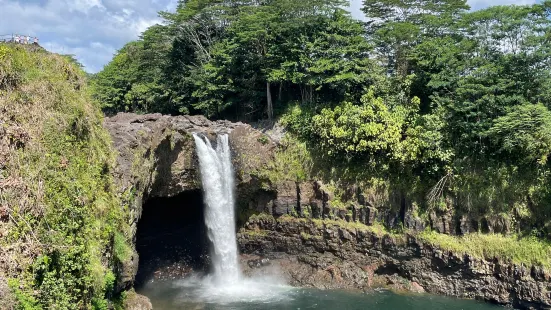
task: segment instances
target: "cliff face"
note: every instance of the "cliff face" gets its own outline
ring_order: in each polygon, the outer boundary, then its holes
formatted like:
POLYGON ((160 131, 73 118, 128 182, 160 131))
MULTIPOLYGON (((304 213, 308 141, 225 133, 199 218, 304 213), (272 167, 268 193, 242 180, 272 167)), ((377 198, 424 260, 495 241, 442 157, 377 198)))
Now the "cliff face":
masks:
POLYGON ((211 122, 202 116, 184 116, 174 117, 157 114, 143 115, 121 113, 116 116, 106 119, 104 125, 112 137, 114 146, 118 152, 117 166, 114 173, 118 183, 119 190, 123 193, 127 193, 130 200, 132 213, 131 217, 134 227, 141 214, 140 208, 144 198, 157 197, 171 197, 183 192, 200 189, 200 180, 194 142, 192 134, 197 133, 206 135, 210 138, 214 138, 218 134, 229 134, 239 188, 243 190, 243 194, 255 191, 252 172, 259 169, 271 160, 276 144, 269 139, 265 135, 248 125, 226 121, 211 122))
POLYGON ((407 290, 482 300, 523 309, 551 309, 551 275, 540 268, 512 264, 498 259, 490 260, 479 259, 468 254, 446 251, 425 242, 414 234, 393 235, 376 228, 337 221, 318 221, 285 216, 278 219, 268 216, 255 216, 250 219, 238 234, 238 240, 242 253, 251 254, 245 257, 251 273, 268 265, 277 267, 292 285, 331 289, 365 289, 381 287, 388 287, 399 290, 407 290))
POLYGON ((216 134, 229 133, 237 179, 239 214, 241 223, 254 213, 267 213, 277 217, 286 214, 292 214, 307 218, 320 219, 337 219, 371 225, 376 222, 384 223, 390 228, 403 227, 417 231, 430 227, 439 233, 454 234, 463 234, 480 230, 492 233, 509 233, 513 227, 507 218, 499 215, 473 218, 468 215, 457 216, 448 211, 430 213, 428 217, 421 219, 417 214, 416 206, 407 195, 398 190, 348 184, 342 189, 344 204, 335 202, 335 188, 315 180, 292 181, 293 175, 275 179, 265 176, 278 167, 272 167, 279 141, 247 124, 224 121, 210 121, 202 116, 182 116, 174 117, 157 114, 141 115, 122 113, 106 119, 104 124, 111 135, 116 149, 119 153, 115 175, 119 183, 119 189, 131 200, 132 219, 134 230, 145 197, 171 197, 185 191, 200 189, 197 159, 192 134, 201 133, 213 138, 216 134))
MULTIPOLYGON (((524 266, 495 258, 487 260, 466 254, 445 251, 416 236, 427 227, 445 234, 464 234, 475 231, 508 232, 511 228, 506 219, 497 217, 479 218, 434 212, 423 218, 418 215, 415 205, 403 192, 353 184, 339 190, 344 204, 335 202, 335 187, 316 180, 291 181, 295 176, 281 176, 281 165, 286 166, 287 162, 277 158, 279 150, 285 147, 275 138, 245 124, 222 121, 212 122, 201 116, 185 116, 139 115, 123 113, 106 120, 104 125, 111 134, 119 154, 114 172, 119 190, 128 207, 127 221, 131 226, 131 235, 134 240, 144 201, 153 197, 169 197, 201 188, 192 133, 201 133, 213 138, 216 134, 229 133, 237 179, 239 242, 247 272, 255 272, 269 265, 276 265, 293 285, 323 288, 339 288, 362 289, 374 287, 389 287, 469 298, 474 298, 529 309, 551 308, 551 289, 550 276, 540 267, 524 266), (387 229, 400 227, 409 233, 391 234, 387 229)), ((135 251, 131 258, 120 266, 122 276, 119 287, 130 288, 137 271, 137 255, 135 251)))
MULTIPOLYGON (((130 237, 135 243, 138 223, 142 214, 142 207, 146 200, 155 197, 172 197, 184 192, 200 189, 200 180, 194 142, 192 133, 201 133, 213 138, 218 134, 225 133, 229 134, 234 154, 234 164, 238 178, 238 196, 246 196, 257 191, 255 182, 250 173, 269 161, 275 145, 260 132, 245 124, 224 121, 212 122, 201 116, 189 116, 171 117, 158 114, 142 115, 121 113, 105 120, 104 126, 111 134, 114 146, 118 153, 117 162, 114 174, 120 195, 127 206, 127 221, 130 226, 130 237)), ((131 287, 137 272, 138 264, 138 254, 133 250, 133 255, 119 266, 121 276, 118 285, 120 289, 131 287)))

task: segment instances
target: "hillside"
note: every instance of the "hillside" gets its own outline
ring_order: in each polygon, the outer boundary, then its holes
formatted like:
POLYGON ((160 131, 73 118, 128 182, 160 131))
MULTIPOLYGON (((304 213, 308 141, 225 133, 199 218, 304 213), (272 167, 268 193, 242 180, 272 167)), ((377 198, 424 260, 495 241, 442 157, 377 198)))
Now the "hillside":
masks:
POLYGON ((108 298, 115 297, 117 265, 131 253, 124 235, 127 230, 121 202, 116 193, 110 173, 114 158, 109 136, 102 126, 103 117, 98 105, 91 100, 83 71, 65 57, 49 53, 37 47, 5 44, 0 44, 0 248, 0 309, 89 309, 107 309, 108 298))

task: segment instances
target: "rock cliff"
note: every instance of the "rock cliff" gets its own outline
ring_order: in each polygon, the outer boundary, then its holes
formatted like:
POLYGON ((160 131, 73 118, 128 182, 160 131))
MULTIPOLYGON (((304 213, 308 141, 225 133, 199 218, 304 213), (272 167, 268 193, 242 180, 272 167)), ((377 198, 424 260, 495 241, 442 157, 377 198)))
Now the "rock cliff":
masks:
MULTIPOLYGON (((200 189, 199 171, 192 134, 197 133, 212 137, 223 132, 229 134, 238 181, 239 195, 243 197, 257 192, 256 184, 250 172, 258 169, 268 161, 276 146, 268 137, 248 125, 226 121, 212 122, 201 116, 184 116, 174 117, 157 114, 140 115, 125 113, 121 113, 105 120, 104 125, 111 135, 114 146, 118 153, 117 162, 114 174, 120 194, 127 207, 127 220, 131 227, 130 238, 135 242, 138 222, 141 216, 144 201, 153 197, 171 197, 183 192, 200 189)), ((135 251, 130 259, 120 265, 118 289, 127 289, 131 287, 137 272, 138 264, 138 256, 135 251)))
POLYGON ((251 217, 238 234, 238 242, 242 252, 252 255, 244 257, 250 269, 257 269, 267 265, 276 266, 292 285, 329 289, 365 289, 381 287, 419 292, 428 292, 436 294, 481 300, 522 309, 551 309, 551 275, 541 268, 517 265, 497 259, 491 260, 479 259, 467 254, 444 251, 423 241, 414 234, 392 235, 372 227, 338 221, 301 219, 287 216, 276 219, 267 215, 251 217), (258 260, 270 263, 257 264, 258 260))

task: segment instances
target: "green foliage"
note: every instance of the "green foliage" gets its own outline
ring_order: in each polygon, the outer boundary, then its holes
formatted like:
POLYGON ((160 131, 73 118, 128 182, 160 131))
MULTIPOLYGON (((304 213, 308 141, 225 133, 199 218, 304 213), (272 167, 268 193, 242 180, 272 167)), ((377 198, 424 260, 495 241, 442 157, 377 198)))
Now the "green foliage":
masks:
POLYGON ((42 308, 34 297, 21 289, 21 284, 18 280, 14 279, 10 279, 8 283, 9 286, 12 291, 15 292, 16 301, 18 302, 16 309, 19 310, 41 310, 42 308))
POLYGON ((310 153, 306 145, 306 143, 298 141, 291 136, 287 135, 281 142, 281 149, 276 152, 274 160, 268 164, 266 168, 257 172, 261 178, 269 180, 272 184, 276 184, 282 181, 293 181, 300 182, 308 180, 311 176, 312 160, 310 153))
POLYGON ((303 137, 307 137, 313 134, 312 122, 312 118, 314 113, 310 111, 305 107, 298 104, 294 104, 289 106, 286 111, 281 117, 280 120, 281 124, 284 126, 294 134, 303 137))
POLYGON ((118 261, 123 262, 130 258, 132 254, 132 251, 128 244, 129 243, 122 234, 117 232, 114 236, 113 247, 113 251, 115 255, 115 257, 118 261))
POLYGON ((428 37, 438 37, 447 32, 461 16, 459 15, 469 9, 466 0, 445 0, 441 1, 421 0, 364 0, 362 9, 369 21, 368 30, 376 44, 378 53, 388 59, 387 67, 397 76, 405 76, 409 74, 411 69, 410 59, 413 48, 428 37))
POLYGON ((0 45, 0 89, 8 89, 17 86, 20 82, 22 78, 22 60, 18 57, 12 57, 11 53, 14 51, 6 45, 0 45))
POLYGON ((534 105, 529 104, 512 107, 510 112, 503 116, 496 119, 493 125, 486 133, 489 138, 490 142, 499 147, 497 155, 501 157, 521 163, 532 164, 536 162, 542 165, 546 165, 548 156, 551 152, 551 112, 544 106, 540 104, 534 105))
MULTIPOLYGON (((320 114, 313 117, 313 131, 321 141, 322 148, 326 149, 329 154, 335 153, 350 154, 357 156, 364 154, 371 157, 392 155, 406 149, 398 145, 404 142, 405 133, 404 128, 407 132, 407 119, 410 114, 399 107, 393 110, 385 103, 383 98, 376 98, 372 90, 362 97, 361 101, 362 105, 356 106, 351 103, 346 102, 334 109, 323 109, 320 114)), ((415 108, 419 100, 414 98, 411 104, 413 113, 415 113, 415 108)), ((404 155, 396 154, 396 158, 404 155)))
POLYGON ((8 155, 0 165, 3 174, 18 180, 22 187, 16 188, 4 187, 0 193, 0 201, 10 206, 10 211, 13 215, 8 225, 8 235, 0 238, 0 244, 10 246, 19 261, 22 273, 7 273, 7 277, 13 278, 12 283, 21 283, 17 288, 11 286, 22 309, 62 309, 89 308, 93 305, 100 309, 106 305, 105 297, 112 292, 112 269, 111 240, 115 234, 125 234, 127 228, 110 172, 115 159, 109 136, 102 125, 102 114, 89 97, 83 71, 64 57, 22 46, 8 46, 7 60, 1 64, 5 71, 0 70, 0 79, 11 76, 20 76, 20 81, 11 84, 9 92, 0 91, 0 109, 5 112, 0 117, 0 122, 9 130, 16 128, 22 133, 17 139, 18 147, 9 149, 8 155))
POLYGON ((338 102, 348 97, 358 96, 366 83, 373 81, 374 63, 368 56, 371 48, 365 38, 362 24, 351 18, 349 13, 341 8, 345 3, 340 0, 309 0, 305 1, 279 0, 259 4, 255 1, 190 1, 179 5, 176 13, 162 13, 167 25, 154 25, 144 33, 139 41, 127 44, 103 70, 93 78, 94 96, 103 103, 105 112, 112 113, 120 111, 178 113, 202 113, 212 117, 234 117, 248 119, 263 117, 271 118, 277 108, 285 108, 288 102, 299 100, 303 102, 338 102))
POLYGON ((459 237, 436 233, 427 231, 420 235, 421 240, 424 240, 445 250, 453 251, 455 253, 467 253, 481 259, 486 259, 490 260, 497 258, 517 264, 523 264, 526 266, 541 266, 548 270, 551 269, 551 244, 533 237, 527 237, 507 236, 492 234, 486 234, 474 233, 459 237))
POLYGON ((268 144, 269 142, 269 138, 266 136, 264 135, 258 138, 258 142, 259 142, 264 145, 268 144))

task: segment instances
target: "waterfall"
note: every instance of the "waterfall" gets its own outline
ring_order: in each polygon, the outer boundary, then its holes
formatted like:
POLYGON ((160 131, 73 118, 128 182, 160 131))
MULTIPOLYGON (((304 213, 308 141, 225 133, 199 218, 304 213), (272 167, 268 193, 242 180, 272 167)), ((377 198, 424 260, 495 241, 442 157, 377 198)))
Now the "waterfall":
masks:
POLYGON ((195 141, 200 168, 206 209, 205 214, 205 221, 208 232, 208 236, 212 244, 211 253, 211 258, 215 281, 222 284, 235 283, 239 280, 239 273, 237 247, 235 228, 234 203, 234 176, 228 139, 228 135, 221 135, 217 136, 216 149, 207 138, 194 134, 195 141))

